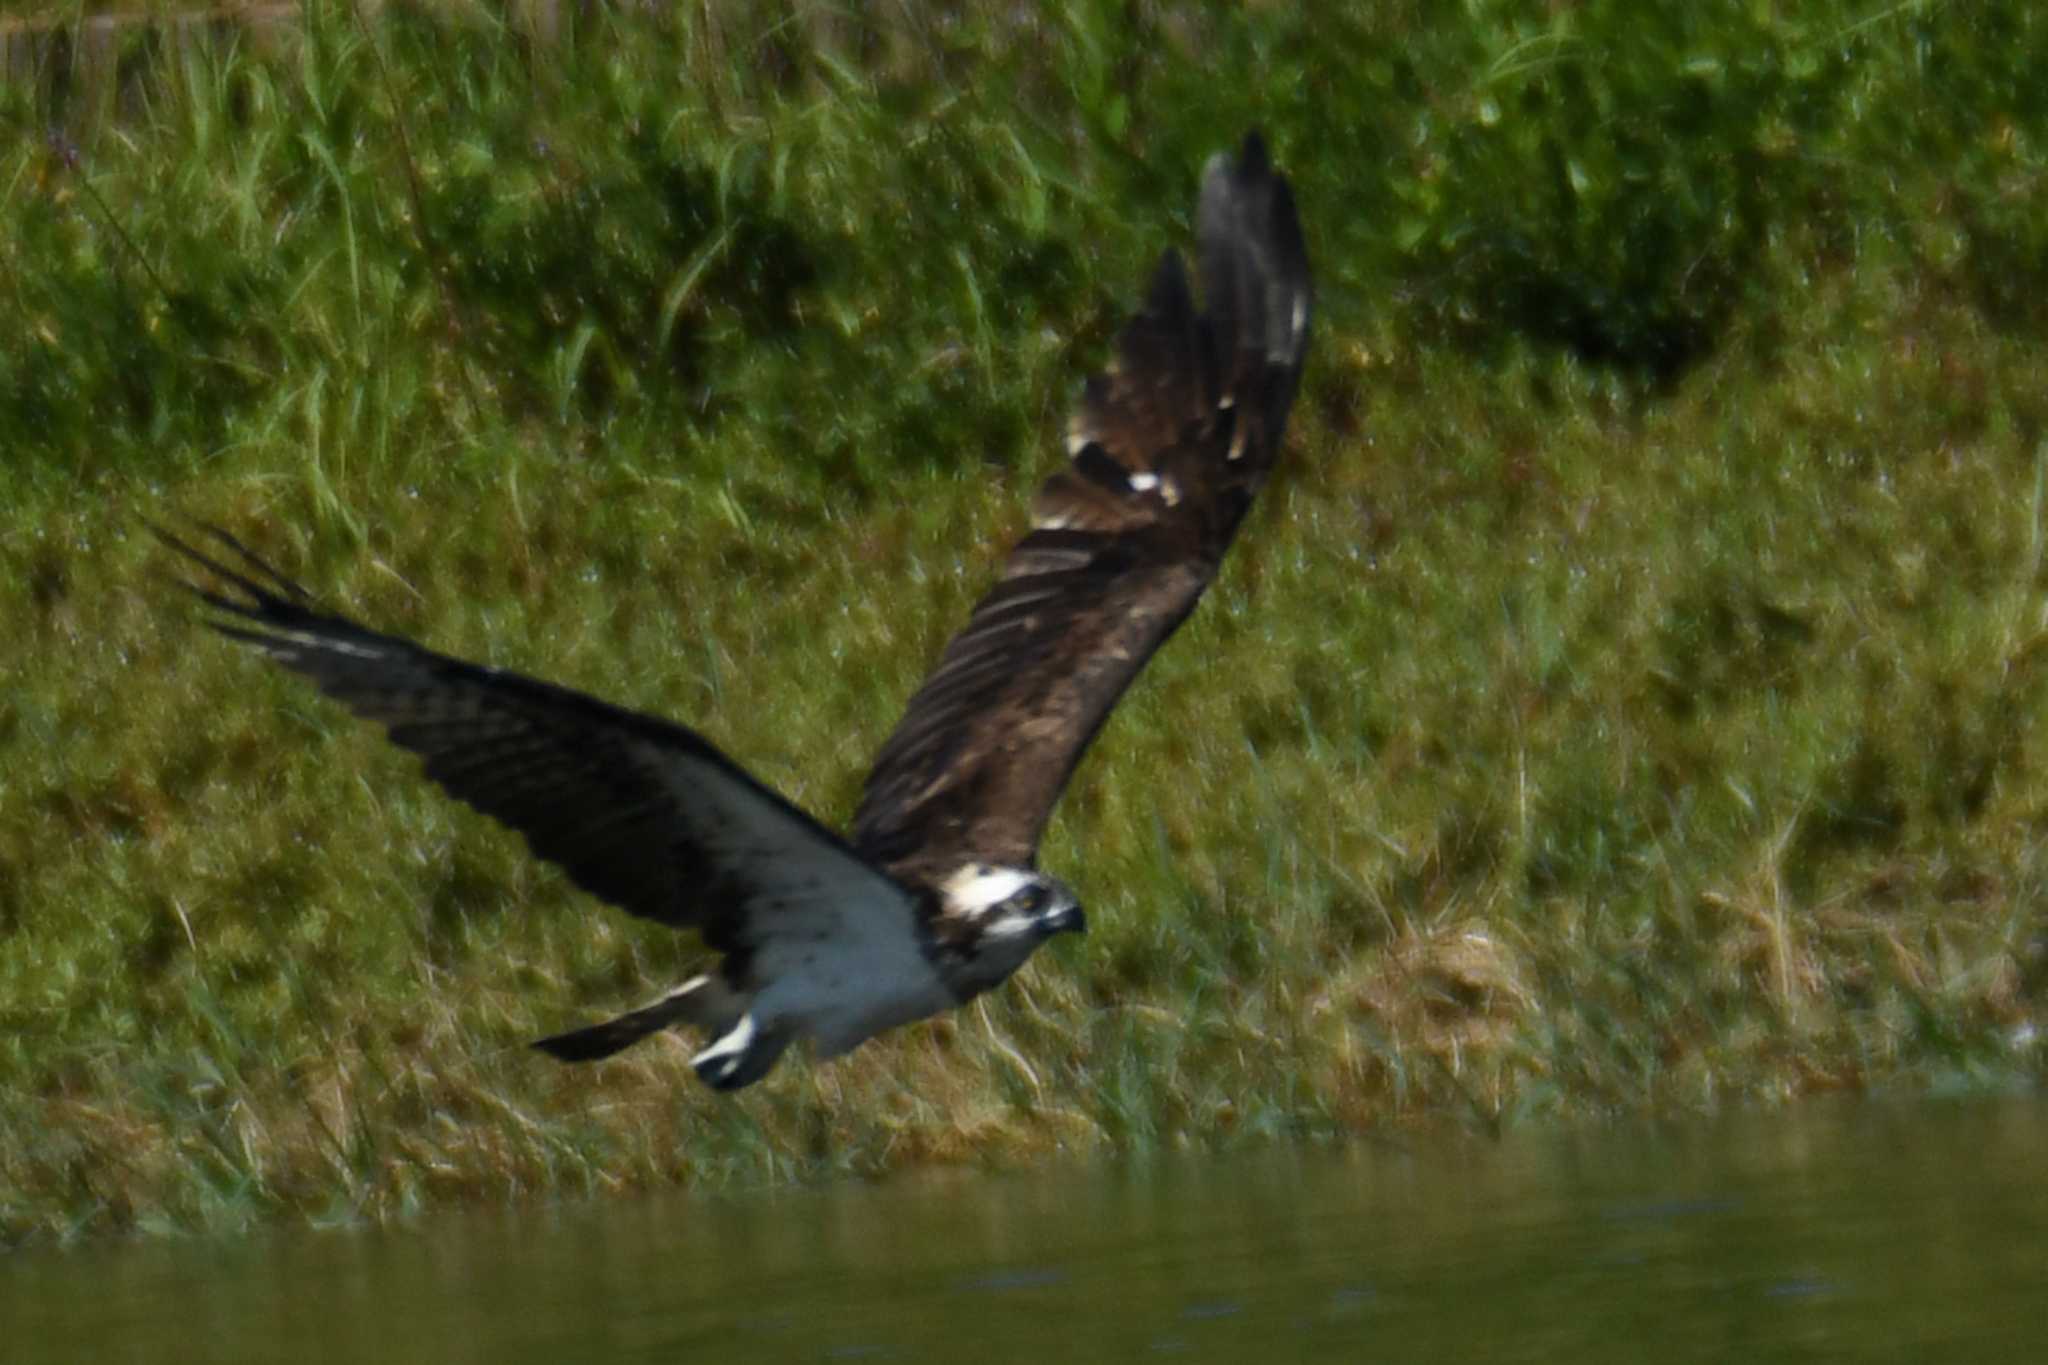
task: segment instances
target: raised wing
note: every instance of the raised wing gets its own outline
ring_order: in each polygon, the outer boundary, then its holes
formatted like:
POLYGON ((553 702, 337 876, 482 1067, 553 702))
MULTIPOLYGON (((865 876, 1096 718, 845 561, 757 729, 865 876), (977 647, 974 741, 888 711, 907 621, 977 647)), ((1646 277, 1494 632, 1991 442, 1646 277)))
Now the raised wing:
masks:
POLYGON ((1278 453, 1306 347, 1311 301, 1309 270, 1289 187, 1270 167, 1262 140, 1253 132, 1235 162, 1219 154, 1206 168, 1197 211, 1204 312, 1196 310, 1178 254, 1166 253, 1142 309, 1121 334, 1110 371, 1089 380, 1068 432, 1070 463, 1045 483, 1034 505, 1034 528, 1013 550, 997 583, 946 649, 877 759, 852 828, 856 849, 901 874, 975 858, 1029 864, 1051 811, 1080 756, 1129 682, 1198 601, 1278 453))
POLYGON ((746 954, 793 913, 806 910, 832 915, 833 900, 904 904, 908 926, 909 901, 901 889, 854 854, 840 838, 740 769, 703 738, 679 726, 518 674, 453 659, 316 609, 309 596, 222 530, 205 529, 243 567, 241 572, 161 529, 164 541, 238 595, 185 585, 228 618, 214 627, 299 673, 358 715, 384 724, 391 740, 423 757, 426 774, 452 795, 524 835, 534 853, 561 866, 579 887, 632 913, 677 927, 698 927, 712 948, 746 954))

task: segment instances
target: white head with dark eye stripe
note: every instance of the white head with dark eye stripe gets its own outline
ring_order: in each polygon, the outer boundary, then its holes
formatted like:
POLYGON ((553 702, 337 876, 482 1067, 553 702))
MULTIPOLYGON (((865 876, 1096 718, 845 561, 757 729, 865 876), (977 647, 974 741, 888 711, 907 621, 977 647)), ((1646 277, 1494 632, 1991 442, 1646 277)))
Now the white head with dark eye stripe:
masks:
POLYGON ((1034 869, 972 862, 959 869, 939 885, 943 901, 942 914, 965 929, 974 944, 975 976, 989 975, 991 985, 1013 972, 1041 942, 1060 932, 1085 933, 1085 915, 1073 892, 1063 883, 1034 869))

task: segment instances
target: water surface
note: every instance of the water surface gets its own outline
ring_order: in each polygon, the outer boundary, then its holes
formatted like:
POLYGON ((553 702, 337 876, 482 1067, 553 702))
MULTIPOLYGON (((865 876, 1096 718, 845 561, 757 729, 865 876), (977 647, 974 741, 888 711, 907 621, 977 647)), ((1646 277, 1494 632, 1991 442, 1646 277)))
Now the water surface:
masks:
POLYGON ((1438 1137, 1057 1169, 1018 1177, 967 1173, 724 1197, 677 1196, 434 1219, 394 1229, 110 1245, 0 1260, 0 1356, 9 1361, 524 1362, 752 1360, 1483 1360, 1487 1361, 2022 1360, 2040 1353, 2048 1303, 2048 1100, 1824 1105, 1696 1123, 1513 1134, 1501 1142, 1438 1137))

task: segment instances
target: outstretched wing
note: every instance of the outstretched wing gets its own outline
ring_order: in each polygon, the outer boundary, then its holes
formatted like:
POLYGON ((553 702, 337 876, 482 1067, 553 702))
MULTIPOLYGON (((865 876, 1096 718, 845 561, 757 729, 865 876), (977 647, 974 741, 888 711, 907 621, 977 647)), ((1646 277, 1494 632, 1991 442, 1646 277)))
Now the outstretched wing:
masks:
POLYGON ((1000 579, 948 646, 875 762, 852 830, 861 853, 897 871, 973 858, 1027 865, 1075 764, 1129 682, 1198 601, 1277 454, 1306 348, 1311 301, 1309 270, 1289 188, 1253 132, 1235 162, 1219 154, 1206 168, 1197 211, 1204 310, 1196 310, 1178 254, 1166 253, 1141 310, 1122 332, 1110 371, 1090 379, 1067 436, 1071 462, 1045 484, 1034 505, 1033 530, 1013 549, 1000 579))
POLYGON ((213 623, 221 633, 254 646, 363 717, 383 723, 393 741, 423 757, 426 773, 452 795, 524 835, 534 853, 561 866, 584 890, 637 915, 678 927, 698 927, 712 948, 746 954, 797 911, 833 918, 836 904, 902 904, 907 932, 911 913, 907 896, 834 834, 743 771, 700 736, 682 727, 507 671, 455 660, 317 609, 303 589, 281 576, 224 531, 205 527, 205 534, 231 554, 240 571, 159 528, 160 538, 224 585, 220 591, 185 585, 229 619, 213 623))

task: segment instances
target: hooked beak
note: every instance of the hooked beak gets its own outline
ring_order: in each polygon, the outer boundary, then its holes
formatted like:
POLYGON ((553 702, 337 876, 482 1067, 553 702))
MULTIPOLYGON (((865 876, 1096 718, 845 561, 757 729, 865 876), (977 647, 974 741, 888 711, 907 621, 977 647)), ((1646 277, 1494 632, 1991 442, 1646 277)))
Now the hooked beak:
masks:
POLYGON ((1078 903, 1068 903, 1047 915, 1043 921, 1048 935, 1070 932, 1077 934, 1085 934, 1087 930, 1085 913, 1078 903))

